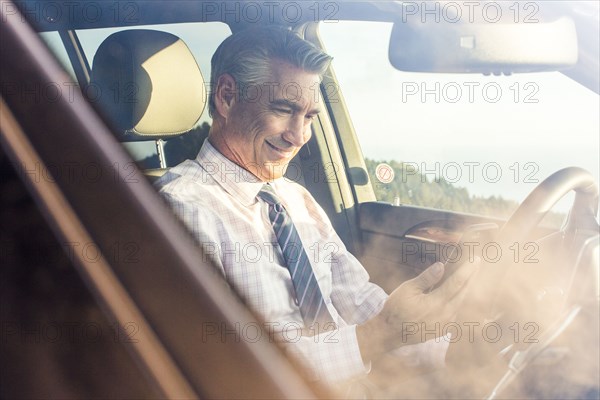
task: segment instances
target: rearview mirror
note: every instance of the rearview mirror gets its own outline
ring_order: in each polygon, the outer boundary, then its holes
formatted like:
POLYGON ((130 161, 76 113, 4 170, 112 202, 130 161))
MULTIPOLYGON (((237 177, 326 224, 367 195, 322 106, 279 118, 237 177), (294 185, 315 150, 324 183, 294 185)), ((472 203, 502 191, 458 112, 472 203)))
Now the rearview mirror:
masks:
POLYGON ((552 71, 576 65, 578 53, 577 35, 573 21, 565 16, 551 22, 519 23, 504 22, 500 23, 483 22, 479 23, 453 23, 440 21, 436 23, 417 23, 405 20, 394 24, 390 40, 389 57, 391 64, 398 70, 416 72, 507 74, 523 72, 552 71))

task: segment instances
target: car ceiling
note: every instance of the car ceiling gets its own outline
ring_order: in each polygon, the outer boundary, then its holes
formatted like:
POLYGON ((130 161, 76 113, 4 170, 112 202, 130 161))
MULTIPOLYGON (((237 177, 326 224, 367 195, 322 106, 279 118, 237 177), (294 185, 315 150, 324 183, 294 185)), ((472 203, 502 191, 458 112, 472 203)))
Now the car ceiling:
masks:
MULTIPOLYGON (((396 1, 280 1, 274 2, 245 0, 235 1, 191 1, 187 0, 159 1, 102 2, 85 0, 77 1, 42 1, 24 0, 15 3, 26 18, 33 19, 35 27, 38 31, 58 31, 175 23, 220 21, 228 24, 234 32, 254 24, 272 24, 294 26, 321 20, 365 20, 394 22, 394 15, 399 15, 402 2, 396 1), (241 19, 239 9, 247 10, 248 14, 241 19), (251 12, 259 17, 250 17, 251 12), (298 12, 299 17, 290 17, 298 12), (287 14, 282 11, 288 9, 287 14)), ((595 92, 600 93, 599 52, 598 39, 600 35, 597 7, 590 1, 575 1, 571 2, 539 2, 541 16, 550 19, 563 15, 568 15, 575 21, 579 35, 579 61, 575 67, 561 72, 595 92)))
POLYGON ((175 0, 176 1, 142 1, 120 2, 119 9, 115 9, 117 2, 79 1, 25 1, 15 2, 23 14, 33 16, 37 31, 50 31, 76 29, 87 29, 173 23, 221 21, 231 26, 239 26, 257 24, 298 25, 303 23, 329 19, 342 20, 392 20, 388 10, 375 2, 359 2, 355 1, 345 2, 319 2, 318 11, 315 6, 318 2, 296 1, 262 2, 246 0, 232 2, 175 0), (248 13, 248 17, 242 19, 236 6, 248 13), (287 10, 288 18, 283 11, 287 10), (127 17, 134 14, 133 18, 127 17))

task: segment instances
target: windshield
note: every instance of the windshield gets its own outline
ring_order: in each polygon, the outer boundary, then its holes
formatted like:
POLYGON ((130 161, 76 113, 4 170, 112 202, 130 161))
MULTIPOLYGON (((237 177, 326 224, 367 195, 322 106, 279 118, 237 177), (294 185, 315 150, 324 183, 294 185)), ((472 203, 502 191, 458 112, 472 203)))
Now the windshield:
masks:
MULTIPOLYGON (((321 24, 320 32, 327 49, 334 57, 333 65, 363 151, 377 200, 400 204, 423 206, 506 218, 535 186, 553 172, 568 166, 579 166, 591 172, 598 179, 599 153, 599 95, 558 72, 529 73, 504 76, 472 74, 411 73, 395 70, 388 60, 388 43, 393 23, 356 21, 321 24), (377 177, 376 168, 382 162, 388 163, 396 173, 391 183, 377 177)), ((573 199, 565 198, 556 208, 557 214, 549 216, 545 222, 553 226, 559 225, 573 199)))

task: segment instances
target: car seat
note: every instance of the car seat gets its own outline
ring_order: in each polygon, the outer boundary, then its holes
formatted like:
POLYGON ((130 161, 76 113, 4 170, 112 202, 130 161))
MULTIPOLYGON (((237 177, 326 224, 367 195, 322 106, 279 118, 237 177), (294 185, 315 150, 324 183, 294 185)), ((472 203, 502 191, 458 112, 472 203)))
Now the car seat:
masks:
POLYGON ((105 39, 99 47, 93 60, 91 83, 98 92, 97 101, 102 111, 111 121, 118 139, 123 142, 129 142, 155 140, 160 168, 146 170, 145 174, 152 180, 164 174, 168 165, 174 165, 165 155, 165 140, 185 134, 195 127, 206 106, 207 97, 204 79, 196 61, 186 44, 179 37, 166 32, 142 29, 135 29, 116 32, 105 39))

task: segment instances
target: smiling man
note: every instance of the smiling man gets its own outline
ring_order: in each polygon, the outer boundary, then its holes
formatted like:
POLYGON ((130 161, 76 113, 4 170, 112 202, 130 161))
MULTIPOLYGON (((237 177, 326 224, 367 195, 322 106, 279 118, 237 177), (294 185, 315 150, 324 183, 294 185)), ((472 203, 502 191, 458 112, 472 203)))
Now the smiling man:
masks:
POLYGON ((262 181, 271 181, 282 177, 288 164, 300 149, 311 137, 311 124, 319 111, 316 99, 320 81, 319 70, 327 65, 329 58, 323 54, 320 59, 313 61, 316 71, 306 70, 280 58, 273 59, 269 66, 269 70, 260 82, 239 82, 241 78, 234 78, 234 73, 225 73, 215 77, 216 87, 211 98, 211 112, 214 118, 208 141, 225 157, 246 170, 251 172, 262 181))
MULTIPOLYGON (((321 78, 332 58, 290 31, 277 28, 253 28, 232 35, 220 45, 213 57, 209 105, 213 121, 208 137, 195 160, 189 160, 172 169, 156 183, 160 191, 187 226, 213 263, 250 308, 262 318, 268 330, 282 340, 287 350, 304 362, 313 378, 329 383, 342 381, 367 373, 371 360, 391 350, 422 341, 424 337, 413 329, 421 324, 444 323, 456 312, 465 283, 472 272, 474 265, 466 264, 436 290, 426 293, 443 275, 443 266, 437 262, 416 278, 403 284, 389 296, 379 287, 369 281, 369 276, 357 259, 346 250, 325 213, 305 188, 282 177, 287 165, 311 136, 311 123, 320 110, 318 91, 321 78)), ((443 361, 446 344, 443 340, 439 346, 414 346, 418 359, 443 361)))

